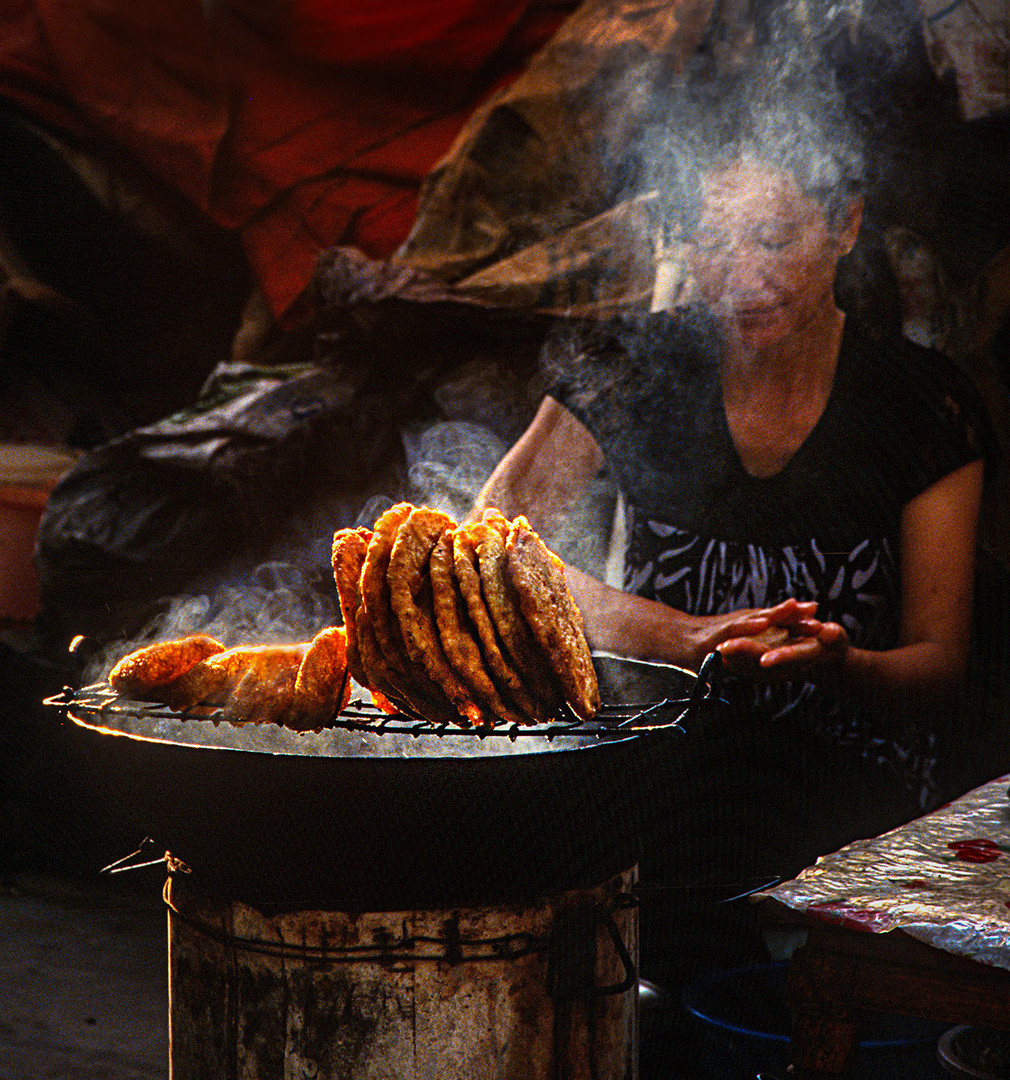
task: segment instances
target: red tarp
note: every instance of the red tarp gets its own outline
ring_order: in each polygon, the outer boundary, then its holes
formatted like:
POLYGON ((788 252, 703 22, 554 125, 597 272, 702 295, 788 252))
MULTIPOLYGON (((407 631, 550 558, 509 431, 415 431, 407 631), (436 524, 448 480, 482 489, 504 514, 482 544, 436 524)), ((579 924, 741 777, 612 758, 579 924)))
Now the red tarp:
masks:
POLYGON ((207 15, 198 0, 0 0, 0 94, 50 130, 126 149, 219 224, 239 232, 254 271, 275 315, 286 313, 307 284, 320 251, 337 243, 357 246, 373 257, 386 258, 404 238, 414 217, 417 188, 480 100, 514 75, 559 25, 564 12, 529 0, 223 0, 207 15))

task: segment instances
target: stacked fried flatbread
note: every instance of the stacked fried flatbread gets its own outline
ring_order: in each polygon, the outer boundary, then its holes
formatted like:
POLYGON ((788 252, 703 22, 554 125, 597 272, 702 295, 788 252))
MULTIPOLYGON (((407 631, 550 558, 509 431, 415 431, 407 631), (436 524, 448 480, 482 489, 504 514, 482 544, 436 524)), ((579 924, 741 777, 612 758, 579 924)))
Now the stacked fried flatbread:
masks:
POLYGON ((461 525, 436 510, 400 502, 378 518, 372 529, 342 529, 335 534, 332 547, 333 569, 344 625, 322 629, 310 642, 227 648, 206 634, 150 644, 123 657, 109 672, 109 685, 126 698, 163 703, 190 716, 208 707, 230 723, 275 723, 301 731, 318 730, 331 724, 349 702, 351 677, 369 690, 377 707, 443 724, 479 727, 547 722, 572 710, 583 720, 594 717, 601 700, 580 614, 567 588, 563 565, 521 516, 512 522, 495 510, 486 510, 481 519, 461 525))
POLYGON ((296 644, 240 646, 228 649, 206 634, 150 644, 123 657, 110 671, 107 681, 117 693, 132 699, 159 702, 184 712, 206 706, 220 709, 222 718, 233 723, 275 723, 300 731, 321 730, 347 705, 351 692, 344 627, 326 627, 310 641, 296 644))
POLYGON ((600 696, 581 617, 566 584, 563 564, 520 516, 512 522, 496 510, 486 510, 480 520, 458 525, 447 514, 401 502, 379 517, 372 529, 342 529, 333 536, 333 568, 347 635, 347 663, 353 677, 370 691, 379 708, 461 726, 489 726, 499 722, 524 724, 544 722, 573 710, 582 719, 591 719, 599 708, 600 696))

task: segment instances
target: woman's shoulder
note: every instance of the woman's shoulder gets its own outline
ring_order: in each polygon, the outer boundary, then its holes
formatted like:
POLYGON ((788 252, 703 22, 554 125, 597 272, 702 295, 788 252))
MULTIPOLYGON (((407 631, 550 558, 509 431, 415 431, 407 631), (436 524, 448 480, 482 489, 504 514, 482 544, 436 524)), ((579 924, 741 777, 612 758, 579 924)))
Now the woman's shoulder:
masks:
POLYGON ((847 323, 840 358, 848 373, 849 395, 854 398, 852 406, 861 410, 909 452, 932 460, 934 470, 951 469, 988 453, 990 426, 981 396, 967 372, 945 354, 896 335, 874 333, 864 325, 847 323))
POLYGON ((915 404, 921 400, 941 398, 953 394, 970 406, 979 401, 978 392, 968 374, 945 353, 919 344, 899 335, 877 331, 867 325, 848 318, 841 348, 850 364, 857 368, 862 379, 894 387, 905 386, 906 394, 893 397, 890 402, 896 406, 915 404))

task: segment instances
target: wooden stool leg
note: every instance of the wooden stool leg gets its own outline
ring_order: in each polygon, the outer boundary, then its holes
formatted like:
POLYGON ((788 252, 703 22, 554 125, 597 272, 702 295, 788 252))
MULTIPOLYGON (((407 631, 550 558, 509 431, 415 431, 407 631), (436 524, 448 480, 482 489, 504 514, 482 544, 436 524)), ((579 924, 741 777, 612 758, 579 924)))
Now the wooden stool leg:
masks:
POLYGON ((857 1049, 859 1036, 857 1015, 849 1004, 851 982, 854 968, 852 962, 820 951, 808 944, 794 952, 789 970, 787 996, 792 1013, 791 1074, 799 1080, 814 1080, 818 1078, 841 1078, 848 1075, 857 1049))
POLYGON ((841 1008, 825 1010, 823 1004, 807 1006, 794 1002, 794 1009, 791 1042, 791 1060, 790 1075, 797 1080, 824 1080, 829 1077, 839 1079, 848 1075, 858 1046, 858 1029, 856 1021, 841 1008))

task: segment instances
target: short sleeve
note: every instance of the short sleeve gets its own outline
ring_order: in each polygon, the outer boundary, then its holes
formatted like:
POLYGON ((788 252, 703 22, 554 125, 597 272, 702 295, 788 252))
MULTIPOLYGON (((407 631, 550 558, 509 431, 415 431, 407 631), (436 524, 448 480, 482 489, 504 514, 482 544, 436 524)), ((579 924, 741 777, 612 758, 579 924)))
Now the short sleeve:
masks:
POLYGON ((903 400, 906 411, 905 421, 914 458, 909 464, 913 488, 909 497, 914 497, 939 480, 967 464, 980 459, 994 460, 995 442, 993 430, 980 394, 969 376, 951 360, 937 352, 912 347, 905 349, 904 363, 909 366, 908 391, 903 400))

